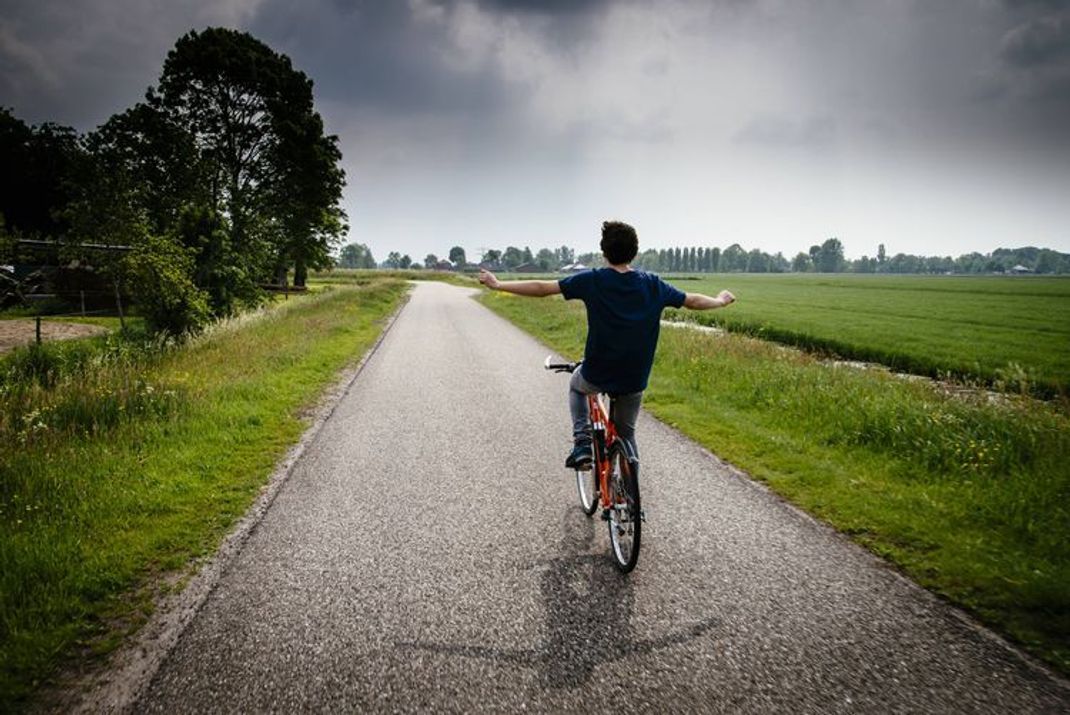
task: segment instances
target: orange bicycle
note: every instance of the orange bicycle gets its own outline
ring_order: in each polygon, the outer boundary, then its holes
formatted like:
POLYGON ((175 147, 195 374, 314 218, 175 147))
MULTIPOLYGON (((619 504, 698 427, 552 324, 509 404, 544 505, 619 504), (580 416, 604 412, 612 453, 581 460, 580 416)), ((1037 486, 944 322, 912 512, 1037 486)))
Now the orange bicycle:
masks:
MULTIPOLYGON (((604 394, 588 394, 589 423, 592 440, 592 461, 591 466, 575 470, 576 480, 581 506, 587 516, 592 516, 600 501, 603 509, 602 517, 608 524, 609 534, 616 565, 621 572, 627 573, 634 569, 639 557, 642 523, 644 518, 640 503, 639 480, 639 463, 630 445, 619 437, 610 417, 612 397, 604 394)), ((545 370, 572 373, 580 366, 581 362, 554 364, 548 355, 544 364, 545 370)))

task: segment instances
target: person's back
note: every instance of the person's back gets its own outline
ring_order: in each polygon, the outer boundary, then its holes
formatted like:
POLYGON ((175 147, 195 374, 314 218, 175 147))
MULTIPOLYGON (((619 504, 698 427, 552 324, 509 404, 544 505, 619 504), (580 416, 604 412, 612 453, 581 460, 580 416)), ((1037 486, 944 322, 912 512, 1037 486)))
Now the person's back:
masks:
POLYGON ((603 268, 571 276, 559 282, 565 299, 581 299, 587 308, 588 330, 582 370, 585 379, 611 394, 623 394, 645 390, 658 341, 661 315, 665 306, 681 307, 686 295, 653 274, 634 270, 622 272, 612 268, 603 268))
POLYGON ((569 405, 573 423, 574 448, 566 460, 566 466, 580 468, 591 463, 591 453, 586 394, 607 393, 613 397, 611 417, 619 434, 637 454, 634 432, 643 393, 646 388, 658 341, 661 313, 665 307, 685 307, 700 310, 722 307, 736 300, 730 292, 724 290, 715 298, 700 294, 684 293, 653 274, 631 269, 630 263, 638 253, 638 237, 633 227, 620 222, 604 222, 602 228, 601 250, 610 267, 583 272, 555 281, 521 281, 501 282, 489 271, 481 271, 479 281, 490 288, 522 295, 539 297, 561 293, 567 299, 582 299, 587 309, 588 331, 583 365, 570 379, 569 405))

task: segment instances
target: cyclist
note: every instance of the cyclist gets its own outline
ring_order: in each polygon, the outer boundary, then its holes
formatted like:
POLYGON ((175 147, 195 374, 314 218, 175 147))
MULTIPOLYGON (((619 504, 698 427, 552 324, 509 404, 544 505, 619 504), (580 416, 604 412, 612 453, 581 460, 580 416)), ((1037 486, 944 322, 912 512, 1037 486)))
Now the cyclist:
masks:
POLYGON ((478 280, 489 288, 525 296, 542 297, 561 293, 567 299, 581 299, 586 306, 588 329, 583 363, 570 380, 569 405, 572 419, 574 447, 566 460, 566 467, 582 468, 590 464, 592 457, 586 394, 605 393, 612 397, 610 417, 620 435, 638 456, 634 434, 643 392, 646 388, 657 344, 662 310, 667 306, 703 310, 723 307, 735 301, 734 295, 725 289, 716 297, 681 291, 653 274, 631 268, 630 264, 638 252, 638 239, 634 227, 621 222, 603 222, 600 246, 608 267, 580 272, 557 281, 527 280, 501 282, 491 271, 481 270, 478 280))

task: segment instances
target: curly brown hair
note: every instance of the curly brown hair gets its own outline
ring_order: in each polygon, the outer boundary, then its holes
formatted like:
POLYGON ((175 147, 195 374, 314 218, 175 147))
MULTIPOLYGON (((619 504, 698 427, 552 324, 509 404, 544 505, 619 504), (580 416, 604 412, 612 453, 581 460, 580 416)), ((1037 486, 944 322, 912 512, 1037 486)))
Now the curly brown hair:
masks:
POLYGON ((604 257, 610 264, 619 265, 631 262, 638 253, 638 239, 636 231, 631 225, 617 221, 605 221, 602 226, 602 235, 600 246, 604 257))

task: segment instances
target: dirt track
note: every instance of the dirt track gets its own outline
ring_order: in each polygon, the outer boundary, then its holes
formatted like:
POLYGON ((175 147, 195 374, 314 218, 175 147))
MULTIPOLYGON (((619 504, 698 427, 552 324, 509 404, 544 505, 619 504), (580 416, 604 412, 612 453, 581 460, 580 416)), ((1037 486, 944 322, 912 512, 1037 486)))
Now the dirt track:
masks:
MULTIPOLYGON (((32 343, 35 339, 35 321, 31 319, 15 319, 13 320, 0 320, 0 353, 11 350, 20 345, 32 343)), ((107 328, 100 326, 84 324, 47 321, 42 321, 41 327, 42 339, 47 341, 80 338, 107 332, 107 328)))

